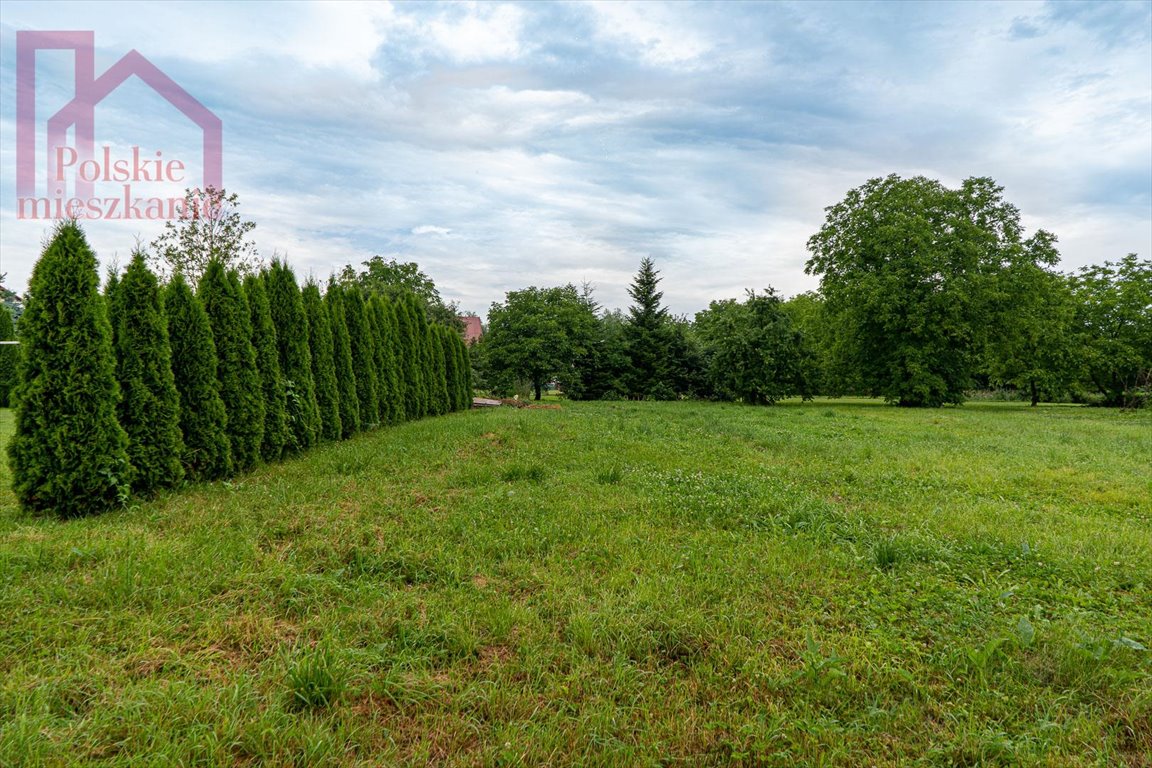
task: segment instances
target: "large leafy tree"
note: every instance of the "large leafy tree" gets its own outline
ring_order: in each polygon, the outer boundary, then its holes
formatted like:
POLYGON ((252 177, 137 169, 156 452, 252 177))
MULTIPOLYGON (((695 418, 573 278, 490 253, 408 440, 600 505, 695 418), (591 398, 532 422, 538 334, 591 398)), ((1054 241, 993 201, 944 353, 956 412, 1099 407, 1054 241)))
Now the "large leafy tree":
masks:
POLYGON ((227 431, 226 409, 220 395, 217 367, 217 356, 208 315, 181 273, 176 273, 165 290, 164 302, 172 355, 172 367, 180 402, 180 425, 184 443, 183 463, 187 478, 195 480, 213 480, 230 476, 232 469, 231 449, 227 431))
POLYGON ((1051 241, 1045 233, 1024 242, 1018 209, 1003 199, 1002 189, 989 178, 969 178, 957 190, 923 177, 906 179, 893 175, 872 180, 848 193, 844 200, 828 208, 825 225, 807 242, 811 256, 805 271, 821 276, 821 292, 834 322, 838 364, 853 369, 868 392, 904 406, 934 406, 963 402, 995 318, 996 287, 1007 265, 1024 261, 1040 262, 1047 254, 1041 246, 1051 241))
POLYGON ((220 259, 212 259, 198 285, 198 296, 209 318, 217 355, 217 370, 221 396, 227 413, 227 428, 234 466, 237 471, 247 471, 260 460, 265 427, 266 407, 252 334, 251 312, 237 272, 227 270, 220 259))
POLYGON ((335 358, 329 314, 321 296, 318 285, 312 281, 308 281, 302 291, 302 301, 308 322, 309 346, 315 383, 316 398, 321 422, 320 436, 326 440, 339 440, 342 434, 338 387, 336 377, 335 358))
POLYGON ((1152 388, 1152 260, 1139 260, 1136 254, 1129 254, 1118 262, 1106 261, 1103 265, 1086 267, 1069 278, 1075 305, 1075 331, 1077 350, 1083 365, 1083 374, 1091 386, 1103 394, 1107 406, 1138 405, 1152 388))
POLYGON ((227 269, 235 269, 244 274, 254 273, 260 266, 260 257, 249 237, 256 224, 244 220, 239 213, 239 201, 237 193, 228 194, 224 189, 209 187, 205 189, 186 189, 184 201, 184 214, 179 218, 166 222, 164 231, 151 244, 153 267, 163 274, 183 273, 193 284, 197 283, 213 259, 221 261, 227 269))
POLYGON ((184 470, 181 461, 184 448, 180 424, 180 403, 173 373, 167 324, 162 310, 160 289, 156 277, 146 266, 144 254, 137 250, 111 295, 115 297, 110 305, 116 341, 117 375, 121 396, 118 406, 118 417, 129 438, 128 455, 134 468, 133 491, 146 495, 160 489, 174 487, 183 480, 184 470))
POLYGON ((352 348, 347 323, 343 288, 334 281, 330 279, 324 298, 330 321, 333 340, 334 366, 337 379, 341 426, 341 436, 346 438, 360 430, 360 408, 357 390, 357 381, 352 358, 352 348))
POLYGON ((540 399, 545 384, 553 378, 574 376, 576 362, 586 354, 595 337, 596 319, 593 307, 585 295, 570 285, 550 288, 531 287, 507 293, 505 301, 491 305, 488 317, 488 331, 480 342, 489 374, 497 380, 525 380, 532 386, 536 400, 540 399))
POLYGON ((286 262, 276 258, 265 272, 264 276, 273 323, 276 327, 279 362, 286 389, 286 414, 293 440, 288 447, 296 451, 306 450, 318 441, 320 430, 320 418, 308 341, 309 331, 300 290, 294 274, 286 262))
POLYGON ((127 452, 128 438, 117 419, 118 390, 109 322, 99 293, 96 258, 77 223, 69 221, 58 226, 34 268, 19 329, 22 350, 15 393, 16 411, 15 432, 8 445, 14 494, 25 509, 37 512, 52 512, 65 517, 100 512, 124 502, 130 491, 132 471, 127 452))
POLYGON ((244 278, 243 288, 248 301, 252 332, 252 340, 264 403, 264 428, 260 448, 261 457, 267 461, 275 461, 280 459, 291 437, 286 414, 286 391, 282 373, 280 369, 277 334, 272 318, 264 280, 260 275, 249 275, 244 278))
POLYGON ((426 314, 428 320, 452 326, 458 325, 456 303, 445 303, 432 279, 420 269, 416 262, 400 262, 394 258, 385 260, 382 256, 377 255, 361 263, 365 269, 358 271, 348 264, 340 273, 340 281, 347 285, 357 285, 371 293, 378 293, 394 303, 408 294, 414 294, 418 299, 418 304, 426 314))
POLYGON ((785 397, 810 394, 805 372, 808 354, 800 334, 782 308, 780 298, 770 289, 762 295, 749 290, 746 301, 712 301, 710 308, 696 315, 696 329, 704 345, 708 366, 707 371, 713 390, 721 397, 756 405, 773 403, 785 397))

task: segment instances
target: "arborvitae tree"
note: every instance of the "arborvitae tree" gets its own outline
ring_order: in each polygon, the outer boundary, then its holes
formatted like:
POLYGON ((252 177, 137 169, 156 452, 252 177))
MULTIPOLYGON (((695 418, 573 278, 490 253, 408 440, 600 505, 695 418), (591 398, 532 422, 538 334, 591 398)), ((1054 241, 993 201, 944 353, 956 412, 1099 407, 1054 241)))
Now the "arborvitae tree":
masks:
POLYGON ((473 380, 470 347, 456 334, 456 345, 459 351, 461 369, 462 373, 461 379, 460 408, 464 410, 471 408, 473 397, 473 380))
POLYGON ((308 327, 299 287, 291 268, 284 261, 274 260, 264 276, 268 293, 272 319, 277 331, 279 360, 287 395, 287 417, 294 440, 292 447, 297 451, 306 449, 318 442, 320 421, 308 342, 308 327))
POLYGON ((316 283, 309 280, 302 290, 302 301, 308 323, 308 337, 317 401, 321 422, 320 437, 325 440, 339 440, 342 434, 339 397, 334 360, 333 341, 329 316, 316 283))
MULTIPOLYGON (((6 408, 11 406, 10 392, 16 381, 17 367, 17 357, 19 353, 19 346, 14 344, 0 345, 0 408, 6 408)), ((11 313, 7 306, 0 304, 0 341, 15 340, 15 333, 11 313)))
POLYGON ((98 288, 97 261, 77 223, 68 221, 59 225, 35 266, 18 330, 21 346, 14 400, 16 404, 15 432, 8 446, 15 495, 24 508, 36 512, 52 511, 66 517, 100 512, 127 500, 133 475, 127 452, 128 437, 117 421, 116 410, 119 395, 109 324, 98 288))
POLYGON ((417 341, 415 320, 411 312, 407 296, 401 296, 394 305, 397 324, 398 381, 404 404, 404 417, 409 420, 419 418, 421 414, 420 378, 419 374, 420 348, 417 341))
POLYGON ((102 297, 106 315, 109 319, 111 331, 111 342, 114 356, 118 345, 118 325, 115 321, 117 314, 117 304, 120 281, 119 271, 115 266, 108 269, 107 279, 102 297))
POLYGON ((363 429, 380 423, 378 407, 378 374, 376 366, 375 338, 371 330, 370 315, 361 290, 355 287, 351 287, 345 290, 345 318, 350 339, 352 362, 355 374, 360 411, 360 421, 363 429))
POLYGON ((460 376, 458 354, 452 338, 455 333, 447 328, 437 325, 436 329, 440 350, 445 366, 444 374, 446 405, 447 412, 459 410, 460 404, 459 394, 460 390, 459 381, 460 376))
POLYGON ((187 478, 195 480, 213 480, 230 476, 232 464, 225 407, 221 398, 217 370, 217 354, 207 313, 181 274, 177 272, 170 281, 165 292, 164 304, 172 355, 172 369, 180 401, 180 425, 184 440, 184 452, 182 458, 187 478))
POLYGON ((275 461, 280 459, 290 438, 286 414, 286 398, 285 387, 279 363, 276 329, 272 320, 264 280, 259 275, 249 275, 244 278, 243 286, 248 301, 252 332, 252 345, 254 349, 264 403, 264 427, 260 453, 265 461, 275 461))
POLYGON ((167 324, 162 310, 160 289, 156 278, 146 265, 144 253, 136 251, 122 279, 109 295, 114 298, 109 306, 116 312, 111 318, 116 340, 117 376, 121 394, 118 409, 119 422, 129 437, 128 456, 135 470, 132 490, 145 495, 159 489, 174 487, 183 480, 184 470, 181 463, 184 447, 180 425, 180 402, 173 374, 167 324))
POLYGON ((432 359, 432 376, 430 380, 431 404, 431 412, 440 415, 450 412, 452 409, 448 394, 447 365, 444 347, 440 332, 444 327, 437 324, 429 326, 428 340, 432 359))
POLYGON ((341 437, 346 438, 360 430, 359 401, 357 390, 357 381, 353 366, 351 346, 346 318, 344 291, 333 279, 328 284, 325 299, 332 331, 335 371, 338 389, 338 400, 341 423, 341 437))
POLYGON ((420 416, 435 415, 436 370, 429 326, 426 315, 415 296, 411 296, 410 309, 415 319, 415 325, 420 352, 420 381, 422 402, 420 416))
POLYGON ((227 431, 230 442, 234 467, 238 472, 253 468, 260 458, 265 426, 265 404, 255 350, 252 343, 252 327, 250 310, 236 271, 228 272, 220 259, 211 259, 199 283, 198 296, 208 315, 218 358, 217 372, 221 395, 227 414, 227 431))
POLYGON ((398 371, 396 349, 397 339, 395 315, 388 301, 379 294, 375 294, 369 299, 377 328, 378 393, 381 421, 392 424, 403 421, 404 411, 398 371))

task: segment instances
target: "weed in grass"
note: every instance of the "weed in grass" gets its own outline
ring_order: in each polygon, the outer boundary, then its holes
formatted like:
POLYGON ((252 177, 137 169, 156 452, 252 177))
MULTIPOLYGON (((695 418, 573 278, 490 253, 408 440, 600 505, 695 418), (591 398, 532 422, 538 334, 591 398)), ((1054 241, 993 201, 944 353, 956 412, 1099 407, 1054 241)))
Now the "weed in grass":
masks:
POLYGON ((501 472, 501 479, 507 482, 514 482, 525 481, 535 483, 540 483, 545 479, 547 472, 544 466, 538 464, 524 465, 517 464, 507 468, 501 472))
POLYGON ((601 470, 596 474, 596 480, 599 484, 606 485, 619 485, 623 480, 624 474, 622 469, 617 466, 601 470))
POLYGON ((876 567, 883 571, 892 571, 903 558, 902 549, 894 537, 887 537, 874 543, 872 551, 872 560, 876 567))
POLYGON ((335 703, 345 691, 347 680, 347 673, 330 647, 322 644, 296 652, 288 668, 287 677, 287 684, 289 692, 289 708, 296 710, 309 710, 327 707, 335 703))

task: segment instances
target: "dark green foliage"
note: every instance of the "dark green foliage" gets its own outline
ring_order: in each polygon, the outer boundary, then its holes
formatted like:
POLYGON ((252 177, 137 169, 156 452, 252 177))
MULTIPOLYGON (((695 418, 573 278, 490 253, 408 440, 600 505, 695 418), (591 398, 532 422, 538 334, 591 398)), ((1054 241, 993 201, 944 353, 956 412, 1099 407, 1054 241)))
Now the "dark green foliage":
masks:
POLYGON ((146 495, 156 490, 176 486, 183 480, 184 472, 181 462, 184 447, 180 425, 180 402, 173 374, 167 324, 162 310, 160 289, 156 277, 146 266, 144 254, 136 251, 120 283, 111 293, 112 324, 115 328, 117 375, 121 396, 118 405, 119 422, 129 436, 128 457, 134 468, 133 490, 146 495))
POLYGON ((507 293, 505 304, 493 304, 490 310, 488 331, 479 343, 479 354, 483 357, 490 384, 498 390, 508 389, 517 379, 532 384, 536 399, 540 399, 544 385, 551 379, 570 380, 575 377, 577 361, 585 356, 595 336, 596 322, 594 307, 586 292, 582 294, 572 285, 542 289, 532 287, 507 293))
POLYGON ((321 423, 320 437, 325 440, 339 440, 342 434, 338 389, 336 379, 333 344, 329 315, 321 297, 319 288, 314 282, 308 281, 302 291, 302 301, 308 324, 308 337, 317 402, 321 423))
POLYGON ((420 351, 414 315, 406 296, 401 295, 394 306, 397 330, 398 372, 398 384, 403 398, 405 418, 409 420, 419 418, 421 414, 421 401, 420 351))
POLYGON ((248 301, 252 332, 252 340, 264 403, 264 427, 260 450, 262 458, 267 461, 275 461, 280 459, 290 438, 286 413, 286 396, 284 382, 280 368, 276 330, 272 320, 264 281, 261 276, 249 275, 244 278, 243 288, 248 301))
POLYGON ((796 395, 808 395, 808 384, 804 375, 807 353, 800 334, 793 326, 790 318, 782 309, 780 300, 771 289, 759 296, 750 290, 746 301, 742 303, 731 300, 711 302, 709 309, 696 315, 696 327, 705 349, 708 376, 714 392, 722 398, 741 401, 751 404, 771 404, 780 399, 796 395))
POLYGON ((181 274, 177 272, 167 286, 164 299, 172 357, 172 369, 180 401, 180 425, 184 441, 183 461, 186 477, 193 480, 213 480, 230 476, 232 469, 231 451, 227 431, 227 420, 225 407, 220 395, 217 373, 217 355, 207 314, 181 274))
POLYGON ((414 356, 414 368, 417 398, 417 410, 415 418, 422 418, 432 413, 433 366, 428 334, 427 318, 415 295, 407 295, 405 299, 406 308, 412 325, 414 356))
POLYGON ((673 343, 673 335, 667 310, 662 305, 662 293, 656 289, 661 279, 651 258, 644 258, 628 292, 634 303, 630 308, 628 321, 624 327, 625 348, 629 361, 629 368, 624 377, 629 396, 639 399, 673 399, 677 393, 672 381, 673 373, 671 347, 673 343))
POLYGON ((127 452, 128 437, 117 421, 116 409, 119 396, 109 322, 99 293, 96 259, 77 223, 69 221, 59 225, 34 268, 18 330, 21 348, 14 399, 16 403, 15 433, 8 446, 15 495, 25 509, 68 517, 100 512, 125 502, 130 490, 132 471, 127 452))
POLYGON ((821 288, 836 342, 832 352, 837 369, 854 372, 868 392, 904 406, 936 406, 963 401, 990 333, 1002 332, 995 327, 997 302, 1005 264, 1041 263, 1050 257, 1052 237, 1044 233, 1023 242, 1019 210, 1002 199, 1002 189, 988 178, 969 178, 955 191, 922 176, 906 180, 894 175, 871 180, 829 209, 825 226, 807 242, 812 256, 805 269, 821 276, 821 288))
POLYGON ((340 281, 347 286, 357 285, 369 294, 377 294, 394 304, 410 293, 416 296, 418 305, 429 321, 442 323, 450 327, 458 327, 456 303, 445 304, 433 280, 420 270, 419 265, 413 262, 401 263, 392 258, 387 261, 377 255, 361 263, 366 269, 358 273, 350 264, 340 272, 340 281))
POLYGON ((376 354, 378 377, 378 404, 381 422, 393 424, 403 421, 404 415, 403 401, 400 391, 397 352, 397 336, 395 315, 389 302, 378 294, 373 294, 369 300, 376 340, 376 354))
POLYGON ((277 332, 278 357, 286 391, 286 415, 293 439, 286 448, 292 451, 302 451, 314 445, 319 438, 320 420, 308 341, 309 332, 299 287, 291 268, 284 261, 274 260, 264 275, 272 320, 277 332))
POLYGON ((609 399, 622 399, 627 393, 626 381, 630 366, 624 334, 627 318, 620 310, 605 313, 598 318, 585 353, 576 362, 574 376, 560 379, 561 388, 570 398, 584 400, 609 399))
POLYGON ((353 366, 351 346, 346 318, 344 291, 334 280, 329 280, 325 297, 325 303, 328 311, 333 341, 334 365, 338 390, 338 399, 341 423, 341 437, 346 438, 360 430, 360 408, 357 390, 357 381, 353 366))
MULTIPOLYGON (((19 345, 0 345, 0 408, 11 407, 10 392, 15 385, 17 373, 17 362, 19 351, 19 345)), ((15 340, 15 332, 11 313, 7 306, 0 304, 0 341, 15 340)))
POLYGON ((345 318, 350 341, 352 364, 356 379, 361 428, 366 428, 379 424, 380 420, 378 405, 378 373, 376 363, 376 341, 373 333, 368 306, 360 289, 354 287, 345 289, 345 318))
POLYGON ((445 403, 445 412, 460 410, 460 375, 458 351, 453 340, 453 336, 459 336, 456 332, 438 324, 434 326, 436 339, 440 349, 439 353, 444 363, 445 403))
POLYGON ((227 428, 234 467, 238 471, 247 471, 260 460, 265 427, 265 404, 252 336, 251 313, 236 270, 228 271, 219 259, 211 259, 198 286, 198 296, 208 316, 213 335, 217 356, 217 371, 221 396, 227 413, 227 428))
POLYGON ((443 326, 436 324, 429 326, 428 341, 431 352, 432 364, 430 386, 431 398, 431 413, 441 415, 452 411, 448 390, 448 368, 441 331, 445 330, 443 326))
POLYGON ((473 375, 470 349, 461 336, 455 334, 457 348, 462 373, 460 383, 460 409, 465 410, 471 408, 473 396, 473 375))
POLYGON ((1090 386, 1103 394, 1105 405, 1135 407, 1143 404, 1152 394, 1152 260, 1138 260, 1136 254, 1129 254, 1118 262, 1105 262, 1103 266, 1084 267, 1069 280, 1075 301, 1074 340, 1085 378, 1090 386))

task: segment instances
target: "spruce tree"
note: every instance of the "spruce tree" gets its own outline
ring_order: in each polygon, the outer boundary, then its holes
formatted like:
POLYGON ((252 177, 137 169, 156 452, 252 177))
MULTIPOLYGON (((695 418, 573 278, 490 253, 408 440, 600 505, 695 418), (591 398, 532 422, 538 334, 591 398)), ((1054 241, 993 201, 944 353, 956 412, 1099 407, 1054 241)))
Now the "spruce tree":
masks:
MULTIPOLYGON (((17 357, 19 353, 19 346, 14 344, 2 344, 0 348, 0 408, 11 407, 10 393, 16 382, 17 368, 17 357)), ((15 340, 15 332, 11 313, 7 306, 0 304, 0 341, 15 340)))
POLYGON ((111 319, 116 341, 117 375, 121 395, 118 405, 118 421, 128 435, 128 457, 135 469, 133 490, 145 496, 159 489, 174 487, 183 480, 184 470, 181 462, 184 448, 180 424, 180 402, 173 374, 167 324, 162 310, 160 290, 156 276, 147 268, 144 253, 136 251, 122 279, 108 295, 113 298, 110 307, 115 313, 111 319))
POLYGON ((316 283, 309 280, 302 290, 302 301, 308 323, 308 337, 317 401, 321 422, 320 437, 325 440, 339 440, 342 434, 339 397, 334 360, 333 341, 329 314, 316 283))
POLYGON ((265 461, 276 461, 280 459, 290 438, 286 414, 286 393, 279 362, 276 330, 272 320, 263 277, 256 275, 249 275, 244 278, 243 288, 248 301, 252 332, 252 340, 264 403, 264 427, 260 450, 260 454, 265 461))
POLYGON ((183 463, 186 476, 192 480, 213 480, 227 477, 233 472, 225 406, 221 398, 217 373, 217 356, 208 315, 181 273, 176 273, 167 286, 164 298, 172 356, 172 368, 180 402, 180 425, 184 441, 183 463))
POLYGON ((290 450, 301 451, 315 445, 319 436, 320 419, 308 342, 309 332, 299 287, 291 268, 284 261, 274 260, 264 275, 273 323, 276 329, 279 361, 286 388, 286 413, 293 440, 290 450))
POLYGON ((128 437, 116 419, 118 392, 110 326, 98 288, 97 261, 81 229, 73 220, 60 224, 35 265, 18 331, 21 344, 15 393, 15 432, 8 445, 14 492, 22 507, 33 512, 53 512, 64 517, 98 513, 125 502, 131 489, 132 471, 127 452, 128 437))
POLYGON ((359 402, 361 427, 366 428, 377 425, 380 421, 378 407, 378 373, 376 367, 375 338, 371 331, 370 314, 362 293, 358 288, 352 287, 345 291, 346 322, 350 340, 352 361, 357 384, 357 393, 359 402))
POLYGON ((345 439, 360 430, 359 402, 356 377, 353 367, 351 345, 346 318, 344 291, 332 278, 328 284, 324 299, 329 315, 333 340, 334 364, 338 389, 338 399, 341 423, 341 436, 345 439))
POLYGON ((381 421, 392 424, 401 423, 404 419, 404 412, 398 367, 396 321, 393 309, 389 301, 379 294, 375 294, 370 299, 378 330, 377 338, 378 342, 379 377, 378 382, 381 421))
POLYGON ((227 413, 227 429, 235 471, 245 471, 256 465, 260 459, 265 427, 265 404, 252 336, 252 327, 250 310, 236 271, 227 271, 222 261, 214 258, 208 262, 198 288, 198 296, 208 316, 214 339, 217 356, 217 373, 221 396, 227 413))
POLYGON ((672 336, 668 313, 661 303, 663 293, 656 289, 661 279, 652 259, 644 258, 629 291, 634 303, 629 311, 629 319, 624 329, 625 342, 631 367, 628 379, 629 394, 635 398, 670 399, 676 394, 670 382, 670 363, 672 336))

